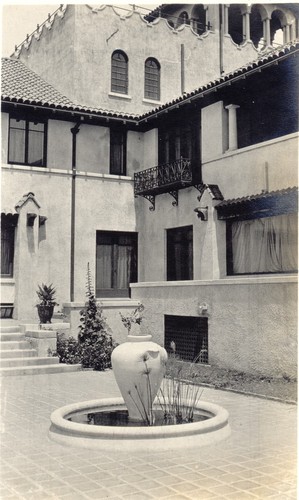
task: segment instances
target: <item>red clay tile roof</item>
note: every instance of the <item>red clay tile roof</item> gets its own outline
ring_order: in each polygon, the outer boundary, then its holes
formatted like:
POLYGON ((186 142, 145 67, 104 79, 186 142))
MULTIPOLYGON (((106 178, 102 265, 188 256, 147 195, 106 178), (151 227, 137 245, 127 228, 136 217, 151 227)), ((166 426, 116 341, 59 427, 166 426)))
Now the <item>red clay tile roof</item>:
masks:
POLYGON ((91 108, 87 106, 77 104, 73 102, 67 97, 62 94, 37 74, 20 61, 12 58, 2 58, 2 81, 1 96, 3 101, 14 102, 27 104, 47 106, 59 109, 63 109, 73 111, 79 111, 107 116, 124 118, 129 119, 134 119, 138 115, 120 113, 113 111, 96 108, 91 108))

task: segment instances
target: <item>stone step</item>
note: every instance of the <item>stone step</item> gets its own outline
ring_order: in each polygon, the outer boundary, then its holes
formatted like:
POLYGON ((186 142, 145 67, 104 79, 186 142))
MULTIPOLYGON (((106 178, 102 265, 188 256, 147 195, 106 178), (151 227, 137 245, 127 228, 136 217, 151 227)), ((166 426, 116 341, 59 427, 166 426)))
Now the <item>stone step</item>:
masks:
POLYGON ((11 333, 20 332, 21 330, 20 326, 16 325, 5 326, 1 325, 0 328, 0 333, 11 333))
POLYGON ((24 340, 25 341, 2 341, 1 344, 1 350, 5 350, 24 349, 30 349, 30 344, 28 341, 24 340))
POLYGON ((30 348, 30 349, 12 349, 1 350, 0 353, 0 358, 4 359, 15 358, 19 358, 36 357, 38 352, 34 349, 30 348))
POLYGON ((6 333, 0 332, 0 342, 7 341, 22 341, 26 340, 24 334, 20 332, 15 332, 16 331, 12 332, 4 332, 6 333))
POLYGON ((19 376, 26 375, 47 374, 60 373, 69 372, 73 372, 81 370, 81 364, 72 365, 68 365, 60 363, 51 365, 48 364, 36 366, 9 367, 0 369, 0 376, 19 376))
POLYGON ((12 367, 20 367, 31 366, 59 364, 59 358, 57 357, 28 357, 26 358, 14 358, 2 359, 1 362, 1 368, 12 367))

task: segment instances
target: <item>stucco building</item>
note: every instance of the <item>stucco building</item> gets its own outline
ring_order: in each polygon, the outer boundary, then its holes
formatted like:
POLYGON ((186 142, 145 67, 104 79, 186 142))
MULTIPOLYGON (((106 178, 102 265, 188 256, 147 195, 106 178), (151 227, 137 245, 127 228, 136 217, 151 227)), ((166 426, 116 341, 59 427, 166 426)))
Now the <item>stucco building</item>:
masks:
POLYGON ((3 313, 20 320, 36 321, 35 292, 38 283, 51 282, 57 287, 58 301, 71 322, 74 334, 85 295, 86 268, 89 261, 96 293, 116 339, 121 342, 126 336, 117 312, 133 309, 140 300, 145 306, 143 329, 151 332, 157 341, 168 346, 173 339, 182 357, 239 370, 280 376, 296 374, 297 208, 298 114, 298 8, 295 4, 237 5, 168 4, 146 14, 108 6, 71 5, 61 8, 42 25, 2 63, 2 257, 1 300, 3 313))

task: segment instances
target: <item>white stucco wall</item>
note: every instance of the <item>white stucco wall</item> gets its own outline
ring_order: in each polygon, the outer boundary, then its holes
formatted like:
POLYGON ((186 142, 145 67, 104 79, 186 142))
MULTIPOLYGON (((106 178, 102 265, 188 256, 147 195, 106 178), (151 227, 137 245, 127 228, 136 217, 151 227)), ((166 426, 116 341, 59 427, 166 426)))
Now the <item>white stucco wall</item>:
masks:
MULTIPOLYGON (((43 169, 11 165, 2 167, 2 205, 13 207, 27 192, 33 192, 37 201, 40 205, 40 209, 36 212, 47 217, 46 225, 38 229, 38 220, 35 221, 34 228, 26 228, 26 215, 27 211, 35 213, 34 206, 26 206, 20 215, 16 232, 15 251, 15 266, 14 277, 17 283, 15 294, 15 299, 18 303, 19 315, 21 319, 38 318, 34 307, 37 301, 36 290, 38 282, 53 283, 57 289, 57 300, 60 304, 63 298, 69 296, 70 249, 69 245, 70 237, 70 202, 71 176, 58 170, 50 173, 43 169), (17 287, 21 285, 26 288, 21 290, 17 287)), ((1 301, 6 303, 6 297, 2 295, 1 301)))
POLYGON ((209 363, 235 370, 272 376, 297 376, 297 286, 295 277, 281 276, 265 276, 263 277, 238 278, 219 280, 186 282, 142 283, 132 285, 132 298, 141 301, 145 307, 144 321, 141 326, 153 335, 155 341, 164 344, 164 315, 199 316, 199 303, 206 302, 208 305, 208 329, 209 363))
POLYGON ((223 194, 226 199, 261 193, 261 191, 267 189, 266 172, 268 170, 268 190, 271 191, 291 187, 298 185, 298 133, 295 133, 257 144, 218 156, 217 154, 209 160, 204 161, 202 167, 203 181, 206 183, 217 183, 223 194))
MULTIPOLYGON (((46 225, 38 229, 35 223, 34 230, 26 227, 26 210, 20 218, 16 234, 16 252, 20 266, 15 269, 18 284, 15 288, 15 301, 19 304, 17 313, 20 319, 35 319, 37 315, 34 307, 37 297, 35 293, 38 282, 53 283, 57 290, 57 300, 59 304, 69 300, 70 288, 71 180, 71 171, 50 170, 33 167, 7 165, 2 168, 2 182, 5 187, 2 193, 3 206, 14 207, 25 193, 33 192, 40 206, 36 213, 47 217, 46 225), (20 282, 27 288, 19 291, 20 282)), ((85 300, 87 263, 90 262, 91 276, 95 279, 96 230, 136 231, 134 204, 133 185, 131 178, 96 174, 79 173, 76 182, 76 227, 75 250, 75 300, 80 301, 85 300)), ((12 289, 6 285, 7 297, 2 296, 2 302, 10 302, 12 289)), ((27 211, 32 212, 31 206, 27 211)))
MULTIPOLYGON (((23 48, 20 55, 21 60, 59 90, 77 103, 97 107, 135 113, 145 112, 157 106, 158 101, 148 102, 144 99, 144 62, 149 57, 157 58, 161 66, 161 91, 160 102, 167 102, 181 94, 181 46, 184 46, 184 91, 190 91, 220 76, 219 46, 218 6, 210 4, 208 17, 212 26, 211 31, 199 36, 187 25, 181 25, 176 31, 170 27, 166 19, 158 18, 152 23, 147 23, 138 12, 126 12, 109 6, 92 6, 78 4, 68 6, 63 17, 57 17, 50 30, 44 28, 39 41, 33 40, 28 48, 23 48), (112 52, 118 49, 125 51, 129 60, 129 79, 128 94, 125 98, 110 94, 111 80, 110 70, 112 52)), ((225 42, 226 57, 225 62, 225 72, 256 59, 257 53, 250 43, 243 47, 236 46, 229 37, 225 42)))

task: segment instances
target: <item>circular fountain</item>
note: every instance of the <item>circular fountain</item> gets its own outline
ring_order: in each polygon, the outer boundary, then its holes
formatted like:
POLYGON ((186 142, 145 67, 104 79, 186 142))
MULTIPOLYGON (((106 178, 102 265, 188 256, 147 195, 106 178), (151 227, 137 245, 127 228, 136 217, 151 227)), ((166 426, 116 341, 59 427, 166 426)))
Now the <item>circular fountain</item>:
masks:
POLYGON ((165 392, 161 389, 160 396, 158 392, 166 369, 167 352, 160 346, 152 342, 150 336, 128 336, 128 342, 117 347, 112 354, 112 367, 123 398, 112 398, 75 403, 59 408, 51 414, 50 438, 59 443, 74 446, 107 450, 111 449, 123 451, 164 450, 207 445, 226 438, 230 433, 227 411, 217 405, 202 401, 190 394, 189 387, 184 392, 184 383, 173 380, 169 384, 167 378, 162 385, 166 387, 165 392))

